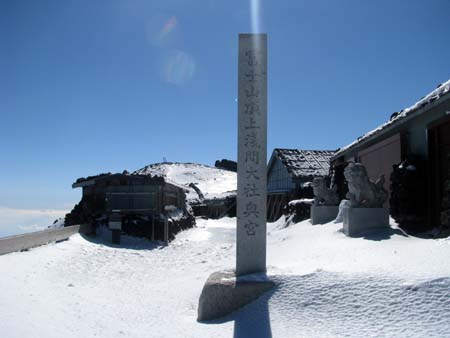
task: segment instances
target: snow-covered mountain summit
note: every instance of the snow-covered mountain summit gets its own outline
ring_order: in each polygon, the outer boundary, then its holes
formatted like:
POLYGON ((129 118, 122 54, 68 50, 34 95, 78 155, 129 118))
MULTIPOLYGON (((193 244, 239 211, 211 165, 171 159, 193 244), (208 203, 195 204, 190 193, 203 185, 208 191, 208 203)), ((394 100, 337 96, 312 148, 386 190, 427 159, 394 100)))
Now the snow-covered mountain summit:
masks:
POLYGON ((192 183, 198 187, 206 199, 219 198, 234 194, 237 188, 237 173, 201 164, 191 163, 173 163, 165 162, 148 165, 141 169, 135 171, 133 174, 143 175, 147 175, 163 177, 167 180, 183 186, 190 190, 187 196, 187 200, 191 203, 199 200, 199 195, 193 188, 189 186, 192 183))

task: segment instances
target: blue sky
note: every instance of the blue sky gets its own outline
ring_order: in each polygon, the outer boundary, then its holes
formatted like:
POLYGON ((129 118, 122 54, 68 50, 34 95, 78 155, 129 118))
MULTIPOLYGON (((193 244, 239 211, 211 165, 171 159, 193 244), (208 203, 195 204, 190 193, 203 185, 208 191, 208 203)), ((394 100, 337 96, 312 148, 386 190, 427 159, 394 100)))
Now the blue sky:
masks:
MULTIPOLYGON (((0 0, 0 207, 23 209, 69 209, 80 199, 81 191, 71 189, 71 183, 78 177, 110 171, 135 170, 147 164, 164 160, 197 162, 213 165, 216 159, 236 157, 237 33, 251 31, 250 1, 182 0, 147 1, 137 0, 41 0, 0 0)), ((412 104, 450 77, 450 2, 446 0, 413 1, 364 1, 360 0, 310 1, 260 1, 260 28, 269 35, 269 152, 275 147, 314 149, 334 149, 344 145, 388 119, 392 113, 412 104)))

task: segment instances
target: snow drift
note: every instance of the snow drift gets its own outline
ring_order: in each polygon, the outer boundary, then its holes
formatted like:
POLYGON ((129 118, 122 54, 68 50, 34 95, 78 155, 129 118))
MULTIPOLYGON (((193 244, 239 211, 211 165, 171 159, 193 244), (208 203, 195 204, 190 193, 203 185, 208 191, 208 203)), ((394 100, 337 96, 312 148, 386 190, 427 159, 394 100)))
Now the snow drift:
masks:
POLYGON ((185 338, 276 337, 400 337, 447 336, 450 331, 450 266, 449 262, 450 240, 427 240, 407 236, 392 223, 392 229, 363 238, 348 238, 340 231, 342 223, 313 226, 307 221, 285 227, 284 218, 268 225, 268 273, 277 284, 276 289, 216 324, 201 324, 196 321, 198 300, 205 280, 214 271, 233 268, 235 261, 235 218, 224 218, 220 220, 197 219, 198 227, 181 232, 168 247, 160 247, 147 241, 124 236, 121 248, 100 239, 93 240, 76 235, 66 242, 0 257, 0 290, 0 336, 12 338, 33 337, 181 337, 185 338))

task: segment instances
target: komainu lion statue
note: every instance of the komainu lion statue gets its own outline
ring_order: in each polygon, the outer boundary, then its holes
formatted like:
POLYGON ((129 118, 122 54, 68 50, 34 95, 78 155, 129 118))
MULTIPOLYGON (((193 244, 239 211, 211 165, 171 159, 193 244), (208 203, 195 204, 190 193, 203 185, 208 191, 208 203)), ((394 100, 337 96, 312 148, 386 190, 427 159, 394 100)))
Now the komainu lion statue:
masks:
POLYGON ((315 196, 314 201, 314 205, 319 206, 333 206, 339 204, 339 198, 337 192, 337 188, 335 187, 331 188, 331 189, 327 187, 327 185, 325 177, 315 177, 312 184, 314 194, 315 196))
POLYGON ((368 177, 366 169, 363 164, 350 162, 347 166, 344 172, 344 175, 348 183, 349 192, 347 193, 347 197, 350 201, 350 206, 360 208, 382 208, 384 203, 386 200, 388 195, 383 186, 385 181, 384 175, 381 175, 379 179, 375 182, 372 182, 368 177))

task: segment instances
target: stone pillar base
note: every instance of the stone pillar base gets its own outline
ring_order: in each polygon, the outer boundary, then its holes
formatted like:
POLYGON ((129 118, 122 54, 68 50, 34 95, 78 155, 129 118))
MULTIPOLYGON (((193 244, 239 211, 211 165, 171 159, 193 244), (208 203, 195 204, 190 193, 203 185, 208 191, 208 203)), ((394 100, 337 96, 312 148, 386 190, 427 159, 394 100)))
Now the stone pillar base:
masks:
POLYGON ((332 221, 336 219, 337 216, 339 211, 339 207, 337 206, 320 206, 312 205, 311 208, 311 222, 313 225, 320 224, 324 224, 332 221))
POLYGON ((390 227, 389 222, 389 210, 382 208, 346 208, 344 211, 343 226, 343 230, 346 235, 350 237, 360 237, 366 234, 368 231, 376 229, 386 229, 390 227))
POLYGON ((199 300, 198 313, 198 321, 208 321, 218 319, 227 315, 235 311, 256 299, 264 293, 274 287, 275 283, 271 281, 263 274, 255 274, 236 277, 234 271, 221 271, 214 273, 209 277, 204 286, 199 300))

